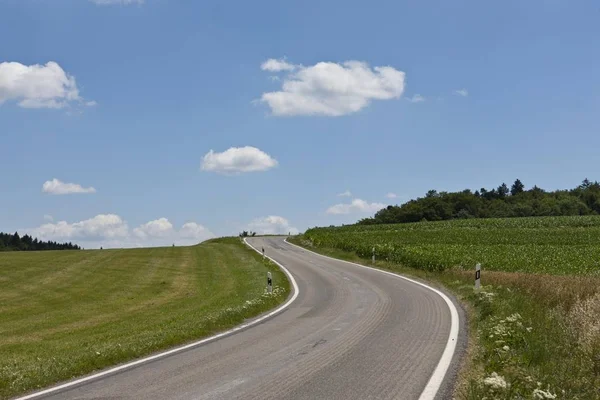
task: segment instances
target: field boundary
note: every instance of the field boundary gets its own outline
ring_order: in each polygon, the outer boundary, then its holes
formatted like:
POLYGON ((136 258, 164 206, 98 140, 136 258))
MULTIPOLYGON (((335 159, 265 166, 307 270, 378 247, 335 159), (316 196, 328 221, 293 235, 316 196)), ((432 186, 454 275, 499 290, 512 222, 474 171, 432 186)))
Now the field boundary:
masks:
POLYGON ((450 310, 451 318, 451 328, 446 346, 438 363, 420 396, 418 400, 434 400, 442 384, 453 358, 458 340, 459 326, 459 316, 455 304, 444 293, 419 281, 408 278, 402 275, 352 262, 324 255, 307 249, 301 246, 288 242, 287 238, 283 241, 288 245, 296 247, 322 257, 353 265, 359 267, 376 271, 403 279, 429 289, 439 295, 445 302, 450 310))
MULTIPOLYGON (((290 272, 281 264, 269 256, 264 256, 276 264, 286 275, 292 284, 293 290, 293 294, 285 303, 274 310, 249 322, 237 326, 231 329, 206 338, 195 342, 130 362, 81 378, 20 397, 13 400, 30 400, 89 382, 105 376, 114 374, 137 366, 188 350, 231 335, 254 326, 272 318, 286 309, 295 301, 299 294, 299 289, 297 283, 290 272)), ((251 245, 244 238, 244 243, 251 249, 262 255, 262 253, 251 245)))

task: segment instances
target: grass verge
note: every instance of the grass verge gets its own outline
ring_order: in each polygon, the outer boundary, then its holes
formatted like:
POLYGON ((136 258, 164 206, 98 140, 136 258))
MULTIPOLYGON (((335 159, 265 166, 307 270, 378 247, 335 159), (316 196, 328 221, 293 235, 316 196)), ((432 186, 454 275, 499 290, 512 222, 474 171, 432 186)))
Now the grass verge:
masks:
MULTIPOLYGON (((443 271, 429 271, 407 267, 401 264, 377 260, 373 266, 423 280, 448 289, 463 303, 468 311, 470 332, 469 337, 470 343, 455 390, 455 398, 472 400, 491 399, 600 399, 600 279, 596 277, 554 276, 549 275, 482 271, 482 289, 474 291, 474 272, 453 268, 443 271)), ((290 238, 291 242, 322 254, 345 260, 371 265, 370 261, 352 252, 316 246, 301 236, 290 238)))
POLYGON ((196 246, 116 250, 24 252, 0 252, 0 398, 6 398, 66 380, 225 330, 278 305, 287 298, 290 288, 284 273, 274 264, 240 242, 239 238, 225 238, 208 241, 196 246), (265 293, 266 271, 273 273, 274 291, 271 295, 265 293))

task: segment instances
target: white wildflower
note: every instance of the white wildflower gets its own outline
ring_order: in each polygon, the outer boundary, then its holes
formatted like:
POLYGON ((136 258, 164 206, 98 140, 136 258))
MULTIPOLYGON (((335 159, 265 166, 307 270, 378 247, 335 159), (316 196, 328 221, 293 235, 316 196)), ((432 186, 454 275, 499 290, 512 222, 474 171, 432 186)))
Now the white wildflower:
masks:
POLYGON ((484 384, 489 386, 493 389, 504 389, 508 386, 504 378, 496 373, 497 372, 492 372, 490 376, 484 379, 484 384))
POLYGON ((555 399, 556 397, 556 395, 551 393, 550 391, 546 391, 538 389, 534 389, 533 394, 533 398, 536 399, 555 399))
POLYGON ((492 328, 493 334, 497 336, 503 336, 503 337, 507 336, 511 336, 511 330, 501 323, 497 325, 496 325, 492 328))
POLYGON ((510 316, 506 318, 506 321, 510 322, 514 322, 521 319, 522 318, 519 313, 515 313, 510 316))
POLYGON ((490 292, 480 291, 482 292, 479 292, 480 297, 483 298, 490 300, 492 300, 493 297, 496 296, 496 293, 490 292))
POLYGON ((532 327, 528 327, 526 328, 527 332, 531 332, 532 331, 532 327))
POLYGON ((510 350, 509 346, 505 345, 502 349, 505 351, 509 351, 510 350))

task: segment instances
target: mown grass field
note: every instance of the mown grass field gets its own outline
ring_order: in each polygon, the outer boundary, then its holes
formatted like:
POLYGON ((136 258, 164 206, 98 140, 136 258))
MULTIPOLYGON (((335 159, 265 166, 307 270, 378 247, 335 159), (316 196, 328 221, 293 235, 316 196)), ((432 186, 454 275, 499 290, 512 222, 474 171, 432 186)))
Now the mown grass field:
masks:
POLYGON ((210 240, 197 246, 115 250, 22 252, 0 252, 0 399, 67 379, 211 334, 233 326, 282 302, 289 293, 288 281, 280 270, 235 238, 210 240), (265 295, 266 271, 272 271, 275 285, 274 295, 265 295))
POLYGON ((442 270, 455 267, 471 269, 479 262, 486 270, 571 275, 600 275, 600 216, 583 216, 579 217, 557 217, 461 220, 390 225, 348 226, 333 228, 315 228, 307 231, 303 236, 317 246, 334 248, 354 252, 363 257, 371 257, 373 247, 378 258, 426 270, 442 270))
POLYGON ((600 399, 600 258, 600 216, 587 217, 555 217, 477 220, 462 220, 395 225, 353 226, 309 229, 305 234, 291 239, 295 243, 330 256, 371 265, 372 247, 376 248, 376 267, 401 273, 449 290, 464 304, 469 317, 469 347, 455 394, 456 399, 600 399), (482 289, 474 290, 474 267, 476 262, 482 262, 482 289))

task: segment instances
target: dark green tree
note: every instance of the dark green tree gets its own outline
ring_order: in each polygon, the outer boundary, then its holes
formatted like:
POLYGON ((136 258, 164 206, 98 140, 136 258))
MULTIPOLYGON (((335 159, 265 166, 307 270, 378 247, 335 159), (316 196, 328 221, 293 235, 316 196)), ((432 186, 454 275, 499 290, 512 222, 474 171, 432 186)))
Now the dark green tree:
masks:
POLYGON ((509 190, 508 186, 504 183, 503 183, 497 188, 498 198, 503 199, 509 194, 509 190))
POLYGON ((533 186, 530 190, 525 190, 521 181, 517 179, 510 190, 504 183, 496 189, 488 190, 482 188, 474 193, 468 190, 452 193, 432 190, 428 191, 424 197, 415 199, 398 206, 388 206, 376 212, 373 217, 360 220, 359 224, 384 224, 443 220, 461 218, 493 218, 571 215, 579 215, 600 214, 600 183, 586 179, 582 184, 571 190, 559 190, 552 192, 547 192, 537 186, 533 186))
POLYGON ((524 184, 518 179, 517 178, 511 187, 510 193, 514 196, 524 192, 524 184))
POLYGON ((23 244, 19 235, 18 232, 15 232, 10 241, 10 246, 15 249, 18 250, 22 250, 23 248, 23 244))

